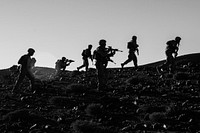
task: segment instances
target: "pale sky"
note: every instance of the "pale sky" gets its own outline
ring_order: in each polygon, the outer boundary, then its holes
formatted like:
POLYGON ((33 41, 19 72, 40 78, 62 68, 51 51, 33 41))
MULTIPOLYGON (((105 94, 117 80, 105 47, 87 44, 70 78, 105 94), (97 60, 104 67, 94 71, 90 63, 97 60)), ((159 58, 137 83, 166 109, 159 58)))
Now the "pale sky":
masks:
MULTIPOLYGON (((177 36, 182 37, 179 53, 181 55, 200 52, 200 42, 199 38, 200 32, 200 0, 0 0, 0 62, 1 60, 0 69, 8 68, 17 64, 18 59, 23 55, 27 53, 27 49, 31 47, 35 49, 36 66, 50 67, 54 68, 56 60, 65 57, 76 61, 66 68, 70 70, 75 70, 78 66, 82 65, 82 60, 81 53, 83 49, 87 48, 88 44, 93 44, 93 50, 97 48, 99 40, 103 39, 107 40, 107 46, 111 46, 123 50, 123 53, 118 53, 112 58, 117 64, 115 65, 110 62, 109 67, 120 67, 120 64, 126 60, 128 55, 127 42, 130 41, 132 36, 135 35, 139 38, 137 41, 139 45, 140 54, 138 57, 138 64, 141 65, 165 59, 165 50, 166 42, 173 39, 177 36)), ((133 66, 132 62, 126 66, 133 66)))

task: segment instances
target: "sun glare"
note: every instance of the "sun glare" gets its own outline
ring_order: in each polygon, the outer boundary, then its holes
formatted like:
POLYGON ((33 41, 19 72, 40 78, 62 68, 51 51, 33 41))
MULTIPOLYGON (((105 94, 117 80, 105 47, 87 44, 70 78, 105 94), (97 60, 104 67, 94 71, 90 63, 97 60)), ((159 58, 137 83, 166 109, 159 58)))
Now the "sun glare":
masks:
POLYGON ((47 52, 39 52, 35 54, 34 57, 35 59, 36 57, 36 62, 35 66, 44 67, 56 68, 55 67, 55 63, 57 59, 55 56, 47 52))

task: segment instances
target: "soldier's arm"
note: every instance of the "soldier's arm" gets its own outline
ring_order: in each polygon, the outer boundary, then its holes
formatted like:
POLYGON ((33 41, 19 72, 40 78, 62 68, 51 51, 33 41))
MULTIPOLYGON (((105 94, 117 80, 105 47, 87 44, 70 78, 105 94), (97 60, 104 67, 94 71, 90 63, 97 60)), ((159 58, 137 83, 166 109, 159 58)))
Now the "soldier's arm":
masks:
POLYGON ((67 61, 65 63, 65 67, 70 65, 71 62, 67 61))
POLYGON ((116 52, 117 51, 111 51, 110 54, 108 54, 109 57, 114 56, 116 52))
POLYGON ((139 49, 137 47, 136 52, 137 50, 137 55, 139 55, 139 49))
POLYGON ((90 50, 89 57, 91 60, 92 62, 93 60, 93 56, 92 55, 90 50))

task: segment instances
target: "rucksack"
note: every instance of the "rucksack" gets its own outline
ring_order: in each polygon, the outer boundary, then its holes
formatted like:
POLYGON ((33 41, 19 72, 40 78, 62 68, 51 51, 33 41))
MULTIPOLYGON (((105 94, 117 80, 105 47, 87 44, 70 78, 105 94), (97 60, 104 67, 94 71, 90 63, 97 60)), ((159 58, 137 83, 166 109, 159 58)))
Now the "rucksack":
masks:
POLYGON ((168 48, 173 49, 177 49, 178 48, 176 44, 177 44, 176 41, 172 40, 171 40, 166 43, 168 48))
POLYGON ((58 59, 55 64, 56 64, 55 67, 56 69, 60 69, 61 65, 61 60, 58 59))
POLYGON ((139 46, 139 45, 132 42, 128 42, 127 48, 129 49, 133 49, 136 50, 139 46))
POLYGON ((23 56, 19 59, 18 64, 19 64, 23 65, 25 62, 26 55, 25 57, 25 55, 23 56))
POLYGON ((168 40, 166 44, 168 45, 172 45, 176 42, 174 40, 170 40, 169 42, 168 40))
POLYGON ((97 51, 95 50, 94 49, 92 57, 93 59, 97 59, 97 51))
POLYGON ((83 50, 81 54, 82 56, 86 56, 86 50, 83 50))

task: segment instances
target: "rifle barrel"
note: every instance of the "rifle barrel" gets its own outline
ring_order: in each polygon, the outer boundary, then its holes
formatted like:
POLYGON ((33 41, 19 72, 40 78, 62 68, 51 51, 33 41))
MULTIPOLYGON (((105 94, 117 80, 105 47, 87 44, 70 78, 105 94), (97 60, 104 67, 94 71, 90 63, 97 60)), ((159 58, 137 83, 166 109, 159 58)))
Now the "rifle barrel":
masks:
POLYGON ((117 52, 124 52, 122 50, 116 49, 108 48, 109 50, 117 52))

